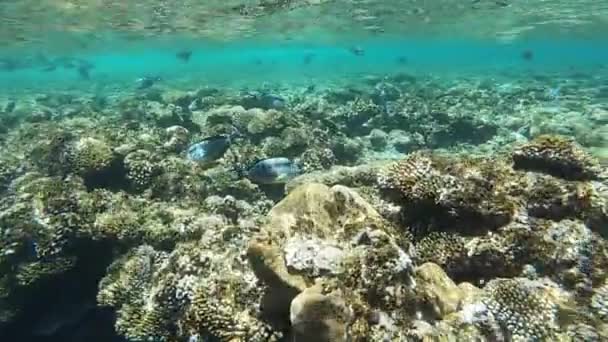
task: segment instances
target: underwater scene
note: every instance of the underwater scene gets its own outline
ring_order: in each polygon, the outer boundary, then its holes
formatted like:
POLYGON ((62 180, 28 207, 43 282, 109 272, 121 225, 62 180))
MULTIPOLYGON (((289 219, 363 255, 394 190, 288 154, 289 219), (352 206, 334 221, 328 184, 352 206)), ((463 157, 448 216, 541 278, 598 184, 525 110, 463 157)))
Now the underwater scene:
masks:
POLYGON ((61 0, 0 0, 0 342, 177 342, 608 341, 608 1, 602 0, 61 0))

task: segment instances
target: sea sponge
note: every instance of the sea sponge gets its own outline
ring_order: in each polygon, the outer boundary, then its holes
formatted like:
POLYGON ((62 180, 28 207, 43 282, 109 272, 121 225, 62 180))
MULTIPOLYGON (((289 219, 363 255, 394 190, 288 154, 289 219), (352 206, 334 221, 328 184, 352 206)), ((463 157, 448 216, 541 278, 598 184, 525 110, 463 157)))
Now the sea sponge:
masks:
POLYGON ((512 154, 512 158, 514 162, 514 168, 545 173, 558 177, 571 180, 587 180, 597 178, 601 172, 601 167, 598 161, 586 152, 573 140, 565 137, 549 135, 542 135, 527 143, 515 149, 512 154))

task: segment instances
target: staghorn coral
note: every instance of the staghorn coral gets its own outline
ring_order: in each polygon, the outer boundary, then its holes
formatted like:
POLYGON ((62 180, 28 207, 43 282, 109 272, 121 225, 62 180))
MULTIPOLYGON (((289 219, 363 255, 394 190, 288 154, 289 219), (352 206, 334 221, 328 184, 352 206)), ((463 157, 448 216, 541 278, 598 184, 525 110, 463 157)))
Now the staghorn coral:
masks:
POLYGON ((599 176, 601 169, 599 162, 587 153, 577 144, 571 139, 559 136, 545 135, 541 135, 530 142, 519 147, 514 150, 512 156, 515 168, 546 173, 558 177, 571 180, 583 180, 594 179, 599 176))

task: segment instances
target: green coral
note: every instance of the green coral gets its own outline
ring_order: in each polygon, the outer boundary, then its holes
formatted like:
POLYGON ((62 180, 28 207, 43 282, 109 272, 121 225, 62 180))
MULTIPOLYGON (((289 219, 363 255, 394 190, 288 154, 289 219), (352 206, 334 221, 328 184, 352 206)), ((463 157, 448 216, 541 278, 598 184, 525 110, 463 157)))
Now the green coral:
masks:
POLYGON ((513 152, 512 156, 515 168, 546 173, 558 177, 571 180, 584 180, 597 178, 601 171, 601 167, 598 161, 586 152, 575 142, 571 139, 559 136, 545 135, 541 135, 528 143, 516 148, 513 152))

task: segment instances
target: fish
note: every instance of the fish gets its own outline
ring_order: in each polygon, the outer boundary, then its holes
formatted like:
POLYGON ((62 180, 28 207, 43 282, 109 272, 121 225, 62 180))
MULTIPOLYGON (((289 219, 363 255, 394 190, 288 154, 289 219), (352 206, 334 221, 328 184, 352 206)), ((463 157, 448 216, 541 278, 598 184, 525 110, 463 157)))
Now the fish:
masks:
POLYGON ((188 147, 186 154, 187 159, 200 163, 211 163, 221 158, 231 145, 234 139, 241 135, 235 127, 231 134, 225 134, 208 137, 188 147))
POLYGON ((308 53, 304 55, 303 62, 304 65, 308 65, 312 63, 313 60, 316 55, 313 53, 308 53))
POLYGON ((530 61, 534 59, 534 52, 531 50, 524 50, 521 55, 521 57, 525 60, 530 61))
POLYGON ((6 105, 4 109, 4 112, 9 113, 13 112, 16 106, 16 102, 14 101, 9 101, 6 105))
POLYGON ((252 108, 271 109, 283 109, 286 105, 286 100, 280 96, 276 95, 264 91, 262 92, 250 92, 244 96, 242 105, 247 109, 252 108))
POLYGON ((186 63, 189 61, 192 55, 192 51, 188 50, 183 50, 176 53, 176 58, 186 63))
POLYGON ((136 80, 136 83, 138 83, 137 89, 146 89, 151 87, 157 82, 162 80, 161 77, 155 76, 145 76, 136 80))
POLYGON ((281 109, 285 107, 286 103, 285 99, 279 96, 270 94, 266 94, 262 96, 262 102, 265 103, 267 108, 277 109, 281 109))
POLYGON ((352 53, 357 56, 364 56, 365 54, 365 50, 360 46, 354 46, 349 49, 349 51, 352 53))
POLYGON ((250 168, 246 171, 246 177, 253 182, 259 184, 283 184, 300 174, 300 169, 294 161, 284 157, 276 157, 274 158, 263 159, 257 162, 250 168))
POLYGON ((90 68, 88 68, 85 66, 79 66, 77 70, 78 73, 81 79, 85 80, 89 80, 90 78, 90 71, 89 73, 90 68))
POLYGON ((408 64, 409 60, 408 57, 404 56, 399 56, 396 60, 398 64, 404 65, 408 64))
POLYGON ((90 78, 90 70, 92 70, 95 66, 91 63, 85 60, 79 59, 75 59, 75 60, 77 64, 77 71, 80 77, 85 80, 89 80, 90 78))

